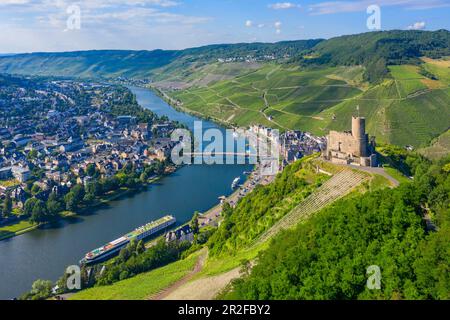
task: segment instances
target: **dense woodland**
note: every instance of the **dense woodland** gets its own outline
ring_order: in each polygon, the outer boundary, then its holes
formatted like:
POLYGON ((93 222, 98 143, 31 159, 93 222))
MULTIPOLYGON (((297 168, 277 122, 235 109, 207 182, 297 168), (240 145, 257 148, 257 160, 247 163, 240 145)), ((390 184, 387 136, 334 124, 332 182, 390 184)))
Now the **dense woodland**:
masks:
POLYGON ((347 65, 364 65, 366 68, 365 78, 370 82, 377 82, 388 75, 387 65, 420 64, 419 58, 423 56, 434 58, 438 58, 450 55, 450 32, 446 30, 440 30, 435 32, 417 31, 405 31, 395 30, 393 31, 373 32, 334 38, 320 43, 308 52, 300 54, 291 61, 307 66, 315 66, 327 65, 332 66, 347 65))
POLYGON ((312 174, 314 167, 311 163, 310 158, 306 158, 298 162, 285 168, 283 172, 279 175, 273 183, 267 186, 258 186, 252 193, 245 197, 233 208, 227 204, 224 205, 223 213, 224 219, 220 227, 209 240, 208 245, 211 255, 231 254, 249 244, 302 201, 311 194, 314 189, 321 185, 326 178, 325 176, 312 174))
POLYGON ((234 282, 232 291, 223 295, 227 298, 243 299, 450 299, 450 157, 437 163, 431 163, 422 158, 409 156, 410 169, 414 174, 414 182, 404 184, 396 189, 387 189, 345 199, 324 210, 306 223, 299 225, 295 230, 283 233, 273 240, 269 248, 260 254, 256 265, 251 272, 247 268, 247 275, 234 282), (373 265, 379 266, 381 270, 381 290, 367 290, 367 268, 373 265), (427 218, 431 224, 426 223, 427 218))

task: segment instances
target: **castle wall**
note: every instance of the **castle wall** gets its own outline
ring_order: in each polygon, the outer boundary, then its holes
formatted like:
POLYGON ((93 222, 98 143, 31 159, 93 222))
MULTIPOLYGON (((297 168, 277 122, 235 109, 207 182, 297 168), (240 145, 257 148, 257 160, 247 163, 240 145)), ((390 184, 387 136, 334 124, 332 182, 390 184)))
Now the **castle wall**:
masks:
POLYGON ((369 150, 369 137, 366 133, 365 118, 357 117, 352 117, 352 132, 343 132, 331 131, 327 137, 328 142, 326 156, 330 160, 335 163, 352 163, 363 166, 372 166, 376 165, 376 155, 371 155, 371 150, 369 150))
POLYGON ((359 150, 359 141, 353 137, 351 133, 331 131, 328 137, 328 151, 339 151, 346 154, 356 155, 359 150))

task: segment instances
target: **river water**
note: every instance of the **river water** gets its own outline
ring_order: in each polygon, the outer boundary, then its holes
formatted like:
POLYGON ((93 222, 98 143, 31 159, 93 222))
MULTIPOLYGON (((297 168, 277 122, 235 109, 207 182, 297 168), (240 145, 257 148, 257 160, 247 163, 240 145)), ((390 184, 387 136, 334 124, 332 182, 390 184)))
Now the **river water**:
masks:
MULTIPOLYGON (((105 207, 95 209, 89 214, 75 219, 62 221, 55 225, 46 227, 5 241, 0 241, 0 299, 9 299, 16 297, 29 290, 35 279, 47 279, 55 281, 61 276, 68 265, 76 264, 87 252, 117 238, 135 228, 168 214, 175 215, 179 224, 189 221, 195 211, 203 212, 217 204, 220 196, 232 194, 231 183, 238 176, 244 178, 243 172, 251 170, 251 165, 191 165, 182 168, 172 175, 164 178, 144 191, 110 203, 105 207)), ((140 105, 153 111, 160 116, 165 115, 192 128, 197 118, 175 110, 151 91, 142 88, 130 87, 140 105)), ((224 129, 211 122, 203 121, 203 129, 213 128, 224 129)))

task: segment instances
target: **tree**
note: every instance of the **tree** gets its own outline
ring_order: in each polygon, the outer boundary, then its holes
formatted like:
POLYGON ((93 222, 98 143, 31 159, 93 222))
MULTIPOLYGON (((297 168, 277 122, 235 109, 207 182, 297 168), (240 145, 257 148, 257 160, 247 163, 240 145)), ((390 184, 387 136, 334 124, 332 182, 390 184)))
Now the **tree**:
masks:
POLYGON ((12 214, 12 201, 10 193, 8 192, 6 195, 3 205, 3 216, 8 217, 12 214))
POLYGON ((38 223, 47 222, 49 217, 47 217, 48 211, 47 213, 47 208, 45 204, 42 200, 37 200, 33 208, 30 220, 35 223, 38 223))
POLYGON ((195 212, 193 217, 190 223, 190 226, 192 230, 195 235, 199 233, 199 213, 197 212, 195 212))
POLYGON ((81 202, 85 194, 85 191, 83 185, 76 185, 72 188, 71 192, 74 194, 76 201, 81 202))
POLYGON ((39 279, 40 280, 37 280, 33 283, 31 292, 33 301, 34 300, 44 300, 51 296, 52 292, 53 283, 50 281, 43 280, 39 279))
POLYGON ((24 205, 24 209, 23 210, 25 215, 31 216, 32 214, 33 209, 35 205, 38 200, 35 198, 31 198, 27 200, 26 201, 24 205))
POLYGON ((95 198, 94 194, 90 193, 86 193, 86 194, 83 199, 84 202, 88 204, 93 203, 95 199, 95 198))
POLYGON ((147 182, 149 177, 146 171, 144 171, 140 176, 140 178, 139 178, 141 182, 141 183, 145 183, 147 182))
POLYGON ((102 186, 98 181, 95 181, 88 183, 85 189, 86 194, 91 194, 95 197, 101 195, 102 193, 102 186))
POLYGON ((37 184, 33 184, 32 189, 31 187, 31 192, 34 196, 38 194, 41 190, 40 186, 37 184))
POLYGON ((73 192, 69 192, 64 198, 66 206, 66 210, 71 211, 76 211, 78 208, 78 203, 76 199, 76 197, 73 192))
POLYGON ((34 149, 30 151, 27 156, 27 159, 30 160, 36 159, 38 157, 38 153, 37 150, 34 149))
POLYGON ((233 210, 231 206, 228 202, 224 202, 222 206, 222 216, 225 217, 231 216, 231 215, 233 212, 233 210))
POLYGON ((101 184, 102 192, 104 192, 104 193, 116 190, 119 188, 119 182, 117 177, 113 177, 105 179, 104 179, 101 184))
POLYGON ((31 190, 34 184, 34 181, 33 180, 29 180, 25 183, 26 185, 25 189, 27 192, 31 192, 31 190))
POLYGON ((79 206, 85 195, 85 193, 84 189, 82 185, 77 185, 72 188, 72 189, 65 197, 66 209, 70 211, 77 211, 79 206))
POLYGON ((88 166, 86 168, 86 174, 91 177, 93 177, 96 173, 96 168, 94 164, 88 164, 88 166))
POLYGON ((136 250, 137 255, 144 253, 146 250, 145 244, 142 240, 140 241, 139 241, 137 245, 136 250))
POLYGON ((133 175, 128 175, 125 181, 125 186, 129 188, 133 188, 137 187, 137 183, 138 184, 136 180, 133 175))
POLYGON ((47 208, 48 214, 52 216, 56 216, 58 214, 63 211, 63 206, 60 201, 53 199, 49 199, 46 204, 47 208))

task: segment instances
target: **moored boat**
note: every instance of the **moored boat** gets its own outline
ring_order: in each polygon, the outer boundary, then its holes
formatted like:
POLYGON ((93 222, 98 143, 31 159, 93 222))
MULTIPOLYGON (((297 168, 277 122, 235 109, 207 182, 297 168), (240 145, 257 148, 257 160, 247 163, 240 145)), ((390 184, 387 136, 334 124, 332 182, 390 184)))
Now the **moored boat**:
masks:
POLYGON ((239 177, 235 178, 231 186, 231 187, 233 190, 237 188, 239 183, 241 180, 241 179, 242 178, 239 177))
POLYGON ((116 254, 123 248, 128 245, 131 241, 135 240, 138 241, 143 240, 175 224, 177 220, 172 216, 166 216, 158 220, 151 222, 107 244, 86 254, 84 258, 80 262, 80 264, 91 264, 99 262, 104 261, 116 254))

